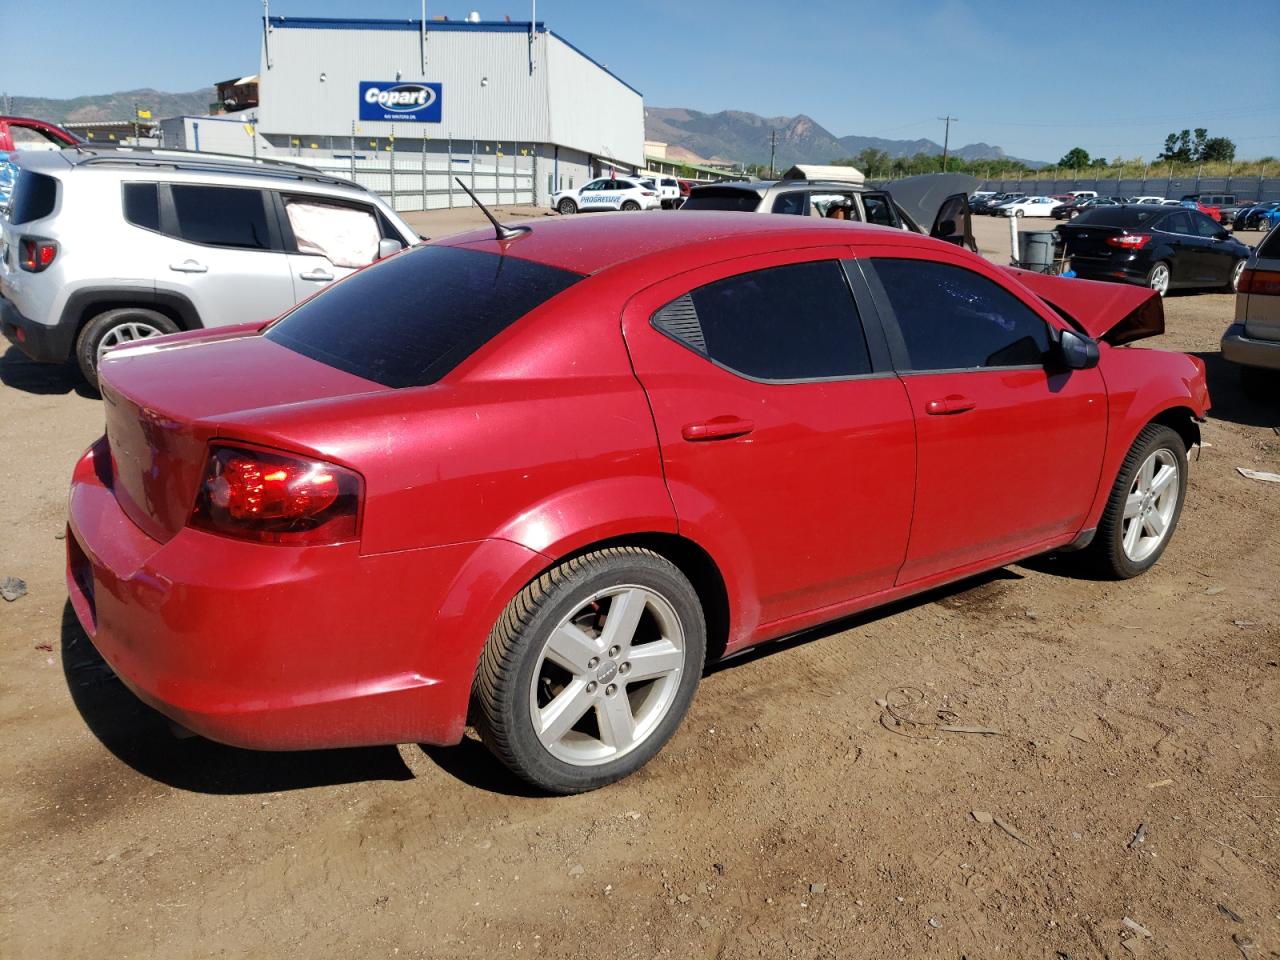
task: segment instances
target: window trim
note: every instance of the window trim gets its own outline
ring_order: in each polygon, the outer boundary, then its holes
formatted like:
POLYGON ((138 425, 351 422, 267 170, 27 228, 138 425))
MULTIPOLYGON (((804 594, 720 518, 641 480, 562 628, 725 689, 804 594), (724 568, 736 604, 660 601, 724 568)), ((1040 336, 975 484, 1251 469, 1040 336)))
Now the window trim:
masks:
POLYGON ((820 256, 816 258, 754 266, 744 270, 736 270, 699 283, 668 299, 651 311, 647 319, 648 324, 655 332, 710 364, 741 380, 766 386, 786 386, 889 378, 896 374, 887 361, 887 351, 884 350, 878 315, 871 321, 876 327, 876 335, 869 332, 868 324, 852 275, 853 258, 820 256), (673 302, 704 287, 752 273, 822 262, 834 262, 840 267, 852 308, 852 318, 861 328, 871 370, 867 373, 798 378, 761 378, 730 367, 660 326, 657 319, 659 313, 673 302))
POLYGON ((1059 340, 1062 327, 1046 318, 1043 311, 1028 301, 1019 292, 984 272, 946 257, 918 256, 916 250, 883 248, 877 252, 863 251, 858 261, 879 314, 896 375, 902 377, 947 374, 1003 372, 1038 369, 1052 372, 1047 355, 1037 363, 917 369, 912 368, 902 329, 887 292, 875 268, 875 259, 893 259, 937 264, 966 271, 995 285, 1012 297, 1045 325, 1050 350, 1059 340))

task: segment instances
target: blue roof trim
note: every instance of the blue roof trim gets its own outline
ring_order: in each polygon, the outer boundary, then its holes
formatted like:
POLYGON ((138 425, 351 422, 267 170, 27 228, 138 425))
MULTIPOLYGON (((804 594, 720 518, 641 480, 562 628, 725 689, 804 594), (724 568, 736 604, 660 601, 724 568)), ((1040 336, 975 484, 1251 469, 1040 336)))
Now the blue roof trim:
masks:
MULTIPOLYGON (((421 19, 394 20, 303 17, 289 17, 276 15, 269 18, 269 26, 278 29, 390 30, 407 30, 417 32, 421 30, 421 19)), ((450 31, 469 32, 509 32, 530 33, 531 21, 484 21, 480 22, 427 20, 427 32, 450 31)), ((544 21, 538 21, 537 29, 554 37, 635 93, 643 98, 641 92, 561 35, 547 28, 544 21)))

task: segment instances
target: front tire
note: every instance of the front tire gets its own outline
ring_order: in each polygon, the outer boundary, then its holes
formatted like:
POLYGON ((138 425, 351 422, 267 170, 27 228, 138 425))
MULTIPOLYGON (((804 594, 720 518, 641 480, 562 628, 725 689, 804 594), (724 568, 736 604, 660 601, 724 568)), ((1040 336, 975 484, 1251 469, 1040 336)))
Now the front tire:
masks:
POLYGON ((1178 433, 1163 424, 1149 424, 1141 431, 1123 462, 1114 484, 1094 539, 1084 557, 1096 573, 1110 579, 1128 579, 1143 573, 1157 562, 1171 539, 1181 513, 1187 482, 1187 457, 1184 442, 1178 433))
POLYGON ((500 761, 521 778, 550 793, 571 794, 596 789, 634 773, 656 754, 679 726, 699 683, 706 652, 706 624, 697 593, 679 569, 660 555, 638 547, 615 547, 593 552, 560 564, 530 583, 508 604, 486 642, 473 687, 473 718, 484 742, 500 761))
POLYGON ((1171 278, 1170 268, 1168 263, 1164 261, 1158 261, 1149 271, 1146 280, 1146 285, 1161 297, 1165 296, 1169 289, 1171 278))
POLYGON ((128 307, 108 310, 97 315, 84 326, 76 340, 76 359, 81 372, 87 382, 96 389, 98 385, 97 367, 106 351, 114 347, 157 336, 178 332, 179 328, 171 319, 156 311, 143 308, 128 307))
POLYGON ((564 198, 559 203, 557 207, 558 212, 563 215, 570 215, 578 213, 578 206, 572 199, 564 198))
POLYGON ((1024 212, 1020 210, 1015 210, 1013 214, 1015 218, 1020 218, 1024 216, 1024 212))

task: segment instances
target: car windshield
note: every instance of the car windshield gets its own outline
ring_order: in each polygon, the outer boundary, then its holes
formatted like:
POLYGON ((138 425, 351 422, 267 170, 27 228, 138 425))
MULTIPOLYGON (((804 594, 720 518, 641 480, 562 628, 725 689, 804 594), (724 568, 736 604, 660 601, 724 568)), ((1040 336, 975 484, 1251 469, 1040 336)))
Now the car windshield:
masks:
POLYGON ((512 257, 442 246, 425 246, 411 250, 355 274, 298 306, 266 331, 266 338, 329 366, 390 387, 422 386, 438 381, 482 345, 529 312, 582 279, 578 274, 512 257))

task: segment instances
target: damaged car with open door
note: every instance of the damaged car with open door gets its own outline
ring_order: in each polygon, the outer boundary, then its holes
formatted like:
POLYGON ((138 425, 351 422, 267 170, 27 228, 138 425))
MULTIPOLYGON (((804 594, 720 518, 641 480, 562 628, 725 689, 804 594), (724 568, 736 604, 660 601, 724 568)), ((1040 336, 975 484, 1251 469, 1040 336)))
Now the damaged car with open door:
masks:
POLYGON ((681 211, 725 211, 785 214, 862 222, 916 232, 976 250, 971 229, 971 212, 968 198, 979 180, 963 174, 930 174, 907 178, 882 186, 866 185, 862 172, 847 166, 796 165, 785 172, 781 180, 724 182, 693 187, 681 211))

